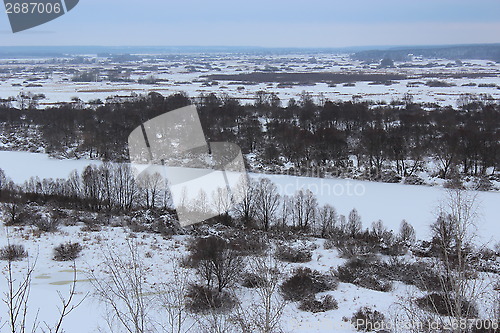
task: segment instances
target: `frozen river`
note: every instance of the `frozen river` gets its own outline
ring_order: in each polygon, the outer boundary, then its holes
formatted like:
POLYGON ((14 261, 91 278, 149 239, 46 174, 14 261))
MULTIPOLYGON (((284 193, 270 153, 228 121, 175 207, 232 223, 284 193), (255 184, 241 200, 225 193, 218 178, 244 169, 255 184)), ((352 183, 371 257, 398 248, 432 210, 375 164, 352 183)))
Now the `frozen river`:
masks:
MULTIPOLYGON (((265 175, 276 183, 282 194, 293 195, 295 191, 301 188, 308 188, 318 196, 318 203, 323 204, 328 203, 334 206, 339 213, 347 216, 352 209, 356 208, 360 214, 365 227, 369 227, 371 223, 380 219, 391 229, 398 230, 401 221, 405 219, 415 227, 418 237, 423 238, 428 236, 429 226, 435 219, 438 206, 446 197, 446 190, 440 187, 420 186, 349 180, 345 179, 331 179, 303 177, 280 175, 265 175)), ((32 176, 37 176, 41 178, 65 178, 75 169, 81 172, 87 165, 100 163, 99 161, 85 160, 61 160, 53 159, 44 154, 21 152, 0 151, 0 166, 11 179, 20 184, 32 176)), ((478 217, 478 233, 483 241, 494 243, 500 240, 500 193, 490 192, 475 192, 479 206, 478 217)), ((251 177, 260 177, 264 175, 252 173, 251 177)))

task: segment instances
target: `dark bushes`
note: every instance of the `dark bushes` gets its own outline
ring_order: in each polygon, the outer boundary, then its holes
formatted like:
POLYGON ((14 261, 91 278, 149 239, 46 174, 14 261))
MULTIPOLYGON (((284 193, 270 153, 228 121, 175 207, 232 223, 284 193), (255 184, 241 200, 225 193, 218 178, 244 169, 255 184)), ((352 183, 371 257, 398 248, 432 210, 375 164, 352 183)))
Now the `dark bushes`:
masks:
POLYGON ((20 245, 10 244, 6 246, 5 246, 1 249, 0 250, 0 260, 16 261, 20 260, 28 255, 23 245, 20 245))
POLYGON ((238 252, 242 255, 260 255, 264 253, 268 248, 268 241, 264 238, 265 236, 257 232, 253 233, 239 233, 236 235, 232 236, 229 245, 230 248, 238 252))
POLYGON ((428 311, 434 312, 440 315, 445 316, 455 316, 458 309, 454 311, 456 304, 460 304, 460 312, 463 317, 472 318, 478 318, 478 311, 476 305, 470 301, 463 299, 458 301, 448 294, 442 293, 431 293, 416 300, 416 304, 421 308, 428 311))
POLYGON ((69 243, 65 243, 61 244, 54 249, 54 260, 59 261, 71 261, 76 259, 79 255, 82 250, 82 246, 78 243, 74 243, 68 242, 69 243))
POLYGON ((279 246, 275 252, 276 258, 282 261, 294 263, 303 263, 311 261, 312 257, 312 251, 306 248, 295 248, 287 246, 279 246))
POLYGON ((215 282, 219 292, 231 285, 239 279, 243 266, 243 261, 241 256, 234 250, 229 247, 229 242, 219 237, 213 236, 197 238, 191 241, 188 247, 190 252, 189 256, 185 263, 186 264, 196 268, 199 275, 206 283, 207 287, 210 289, 215 282))
POLYGON ((265 283, 265 279, 259 275, 254 273, 245 273, 243 277, 242 286, 249 288, 256 288, 263 285, 265 283))
POLYGON ((375 244, 370 244, 366 242, 354 239, 350 239, 342 242, 339 242, 336 246, 342 258, 348 258, 346 259, 357 257, 365 256, 375 254, 377 251, 375 244))
POLYGON ((422 290, 430 290, 434 291, 449 290, 451 287, 444 276, 443 276, 431 266, 424 262, 416 262, 410 263, 399 260, 392 260, 387 263, 381 263, 378 265, 379 269, 379 275, 391 280, 399 281, 406 284, 415 286, 422 290))
POLYGON ((295 272, 293 276, 286 280, 281 286, 281 291, 285 299, 293 301, 299 301, 313 297, 317 293, 329 290, 333 290, 337 288, 338 284, 337 280, 333 276, 322 274, 318 271, 314 271, 309 268, 298 268, 295 272))
POLYGON ((210 288, 203 286, 194 284, 189 286, 189 289, 187 295, 187 307, 191 312, 196 313, 203 313, 212 310, 223 312, 232 309, 236 305, 237 301, 235 297, 229 293, 225 291, 220 292, 215 289, 210 288))
POLYGON ((362 307, 355 312, 351 319, 352 325, 359 331, 379 331, 384 325, 384 321, 385 317, 381 312, 372 309, 368 307, 362 307))
POLYGON ((35 221, 34 224, 38 229, 39 230, 45 232, 54 232, 58 230, 60 224, 58 219, 47 218, 45 217, 41 217, 35 221))
POLYGON ((338 304, 336 300, 330 295, 325 295, 321 301, 316 300, 314 297, 308 298, 304 300, 300 303, 299 309, 304 311, 316 313, 321 312, 338 309, 338 304))
POLYGON ((338 267, 335 273, 341 282, 351 283, 366 288, 381 291, 387 291, 391 290, 391 281, 399 281, 406 284, 415 286, 422 290, 431 290, 435 291, 450 290, 450 282, 430 265, 423 262, 416 262, 410 263, 395 259, 385 262, 373 259, 359 259, 350 259, 345 264, 338 267))
POLYGON ((375 260, 351 259, 344 264, 338 267, 335 274, 339 279, 340 281, 357 285, 361 287, 384 292, 390 291, 392 288, 392 284, 386 277, 381 274, 382 269, 380 261, 375 260))

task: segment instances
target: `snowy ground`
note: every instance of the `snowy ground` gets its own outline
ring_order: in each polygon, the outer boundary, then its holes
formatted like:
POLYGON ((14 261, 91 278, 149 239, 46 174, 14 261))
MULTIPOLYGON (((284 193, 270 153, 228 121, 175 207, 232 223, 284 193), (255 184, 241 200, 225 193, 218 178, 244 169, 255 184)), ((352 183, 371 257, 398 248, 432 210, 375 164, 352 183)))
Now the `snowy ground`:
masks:
MULTIPOLYGON (((267 177, 276 183, 281 194, 290 196, 300 189, 309 189, 317 195, 320 204, 331 204, 337 209, 338 213, 347 216, 352 209, 356 208, 361 216, 365 227, 369 227, 372 222, 381 219, 388 228, 397 231, 402 220, 405 219, 416 228, 418 238, 424 239, 428 236, 429 226, 435 219, 438 207, 446 197, 446 190, 440 187, 396 184, 340 179, 330 179, 275 175, 251 174, 252 177, 267 177)), ((41 178, 65 178, 75 169, 81 172, 88 164, 101 162, 88 160, 61 160, 53 159, 44 154, 21 152, 0 151, 0 168, 17 183, 21 184, 32 176, 37 176, 41 178)), ((477 196, 477 201, 479 205, 478 232, 484 242, 494 242, 500 240, 500 192, 474 192, 477 196)))
MULTIPOLYGON (((82 231, 83 224, 63 228, 54 234, 37 235, 29 228, 22 229, 1 227, 0 232, 0 247, 7 243, 7 232, 10 243, 23 244, 29 253, 32 262, 37 256, 30 305, 32 310, 40 308, 39 319, 50 324, 57 318, 58 291, 67 296, 73 275, 70 263, 52 261, 53 248, 63 242, 76 241, 84 245, 82 256, 77 260, 78 276, 76 302, 92 290, 88 274, 89 270, 97 267, 102 261, 102 252, 112 248, 117 253, 126 253, 127 239, 131 233, 121 227, 105 227, 99 232, 82 231)), ((278 185, 281 193, 290 195, 300 188, 308 188, 317 194, 320 203, 331 203, 342 214, 348 214, 352 208, 357 208, 361 215, 365 226, 378 219, 382 219, 389 228, 397 229, 404 218, 414 225, 420 238, 427 236, 428 225, 433 221, 433 211, 444 196, 444 191, 436 187, 406 185, 335 179, 324 179, 276 175, 265 175, 278 185)), ((289 332, 314 332, 321 333, 341 331, 352 332, 353 328, 343 321, 343 317, 350 318, 355 310, 362 306, 370 306, 389 315, 393 306, 410 288, 395 282, 394 290, 386 293, 369 290, 349 284, 341 283, 337 290, 320 294, 330 294, 339 302, 339 309, 317 314, 297 310, 298 303, 289 304, 284 315, 284 329, 289 332)), ((32 176, 60 178, 66 177, 74 168, 80 171, 87 165, 99 161, 77 160, 54 160, 43 154, 2 151, 0 155, 0 166, 15 182, 20 183, 32 176)), ((148 271, 145 281, 150 286, 163 282, 167 283, 171 279, 172 259, 185 254, 185 236, 176 236, 167 240, 156 234, 135 233, 136 240, 148 271)), ((105 319, 106 309, 90 295, 67 319, 64 326, 67 332, 77 333, 107 331, 105 319)), ((497 225, 500 215, 500 193, 478 193, 482 214, 480 233, 485 240, 494 241, 500 239, 497 225)), ((313 253, 313 261, 306 266, 325 272, 344 262, 335 250, 323 250, 322 240, 316 240, 317 248, 313 253)), ((240 297, 246 299, 251 291, 238 286, 236 292, 240 297)), ((15 263, 15 271, 20 273, 27 264, 26 260, 15 263)), ((285 270, 290 271, 301 264, 289 264, 285 270)), ((0 288, 4 292, 5 283, 1 283, 0 288)), ((262 177, 253 173, 253 177, 262 177)))
MULTIPOLYGON (((78 269, 75 303, 79 302, 85 295, 93 290, 89 280, 88 271, 99 268, 103 252, 110 248, 117 253, 127 253, 127 239, 129 233, 121 227, 105 227, 99 232, 81 232, 81 226, 65 227, 54 234, 43 234, 38 238, 27 230, 9 229, 10 242, 16 244, 24 244, 32 261, 37 256, 30 301, 30 321, 39 308, 38 318, 41 322, 46 321, 51 326, 58 316, 59 290, 64 298, 68 295, 73 277, 72 263, 52 261, 52 249, 63 242, 74 241, 85 245, 80 258, 75 261, 78 269)), ((313 332, 322 333, 338 331, 342 327, 344 332, 355 332, 348 323, 342 321, 343 316, 350 318, 355 310, 362 306, 369 306, 386 314, 390 312, 391 305, 398 301, 398 297, 405 293, 408 287, 396 283, 393 291, 384 293, 362 288, 349 284, 341 283, 335 291, 321 293, 319 296, 330 294, 338 301, 339 309, 316 314, 297 310, 298 303, 292 303, 287 306, 283 318, 283 327, 286 332, 313 332)), ((176 236, 167 240, 158 235, 150 234, 136 233, 141 258, 148 270, 148 274, 144 278, 146 286, 150 286, 152 291, 156 290, 154 286, 160 283, 168 284, 172 277, 173 258, 178 258, 186 254, 185 246, 185 236, 176 236)), ((67 333, 109 332, 106 322, 106 307, 98 302, 94 296, 88 295, 80 306, 65 319, 64 327, 67 333)), ((319 247, 313 254, 313 261, 306 266, 324 272, 344 262, 335 250, 323 250, 322 241, 316 241, 319 247)), ((242 287, 236 287, 236 294, 243 300, 251 298, 252 290, 242 287)), ((15 272, 20 274, 28 264, 26 259, 20 262, 14 262, 15 272)), ((0 230, 0 247, 6 244, 6 228, 0 230)), ((285 269, 288 273, 302 264, 289 264, 285 269)), ((1 283, 0 292, 5 292, 5 283, 1 283)), ((192 270, 192 281, 196 278, 192 270)), ((3 304, 1 314, 5 313, 3 304)))
POLYGON ((348 101, 358 99, 389 103, 395 100, 402 100, 406 93, 413 94, 415 102, 426 102, 455 106, 459 94, 490 94, 494 100, 500 99, 500 64, 483 60, 468 60, 458 67, 453 61, 441 59, 414 59, 410 61, 395 63, 396 68, 378 68, 378 63, 367 64, 350 58, 348 54, 317 54, 313 56, 304 54, 274 55, 216 54, 212 55, 194 54, 183 54, 174 59, 157 59, 152 55, 145 55, 142 60, 123 63, 118 63, 91 55, 85 57, 92 62, 88 64, 54 63, 54 59, 0 59, 0 98, 16 96, 21 92, 31 92, 35 94, 45 94, 46 98, 40 102, 42 106, 62 102, 70 102, 75 96, 86 102, 97 99, 104 101, 110 96, 129 96, 135 94, 146 94, 153 91, 166 95, 182 91, 195 98, 203 93, 226 94, 245 102, 253 102, 256 92, 261 90, 276 93, 285 104, 292 98, 298 99, 303 91, 309 92, 319 102, 324 99, 348 101), (273 82, 249 83, 238 81, 222 81, 215 82, 206 77, 212 74, 235 74, 272 71, 280 73, 343 73, 400 74, 407 75, 406 79, 395 81, 390 85, 368 82, 355 82, 354 86, 330 85, 326 83, 283 85, 273 82), (72 77, 76 72, 99 71, 100 82, 73 82, 72 77), (116 72, 126 73, 131 82, 108 82, 108 74, 116 72), (430 80, 441 80, 450 83, 450 87, 429 87, 424 84, 430 80), (154 83, 137 83, 137 81, 152 76, 162 81, 154 83))

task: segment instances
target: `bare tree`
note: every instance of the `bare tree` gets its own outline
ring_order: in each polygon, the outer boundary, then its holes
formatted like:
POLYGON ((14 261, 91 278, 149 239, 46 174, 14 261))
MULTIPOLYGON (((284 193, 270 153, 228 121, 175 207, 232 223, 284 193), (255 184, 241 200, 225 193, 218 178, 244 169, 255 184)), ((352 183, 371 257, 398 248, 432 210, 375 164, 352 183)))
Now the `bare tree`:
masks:
POLYGON ((338 219, 337 213, 334 207, 330 205, 326 204, 319 209, 318 216, 319 223, 321 227, 321 237, 325 238, 331 236, 337 227, 338 219))
MULTIPOLYGON (((439 283, 431 282, 426 278, 419 276, 421 288, 426 294, 419 299, 425 299, 425 305, 433 311, 425 311, 415 304, 416 295, 412 294, 402 299, 398 306, 403 310, 402 315, 411 322, 422 324, 431 321, 437 323, 442 327, 457 327, 457 325, 477 316, 477 301, 483 301, 487 298, 489 282, 480 277, 473 277, 473 251, 475 236, 478 206, 476 196, 466 190, 453 189, 448 191, 447 196, 439 208, 437 220, 431 227, 434 245, 438 251, 438 256, 432 265, 438 270, 439 283)), ((459 326, 452 332, 466 332, 467 330, 459 326)), ((412 331, 419 331, 417 326, 412 331)))
POLYGON ((152 295, 148 294, 144 279, 146 275, 146 269, 143 262, 140 257, 137 244, 132 241, 127 241, 127 253, 119 253, 115 250, 107 249, 103 250, 103 259, 100 268, 106 275, 101 276, 93 269, 89 274, 89 278, 95 290, 97 297, 109 307, 110 312, 107 320, 110 331, 115 331, 117 324, 120 328, 120 331, 125 331, 131 333, 143 333, 152 331, 155 328, 149 312, 153 305, 152 295))
POLYGON ((7 284, 7 291, 4 295, 3 301, 6 305, 8 310, 8 316, 7 321, 10 333, 16 333, 35 332, 39 325, 37 318, 38 314, 33 321, 31 329, 27 328, 27 319, 29 307, 29 300, 31 289, 31 283, 32 277, 35 267, 36 261, 32 264, 28 263, 25 272, 19 281, 14 276, 12 262, 9 260, 7 264, 5 276, 7 284))
POLYGON ((3 170, 1 168, 0 171, 0 193, 3 190, 7 183, 7 179, 3 170))
POLYGON ((255 289, 257 297, 245 308, 239 307, 235 319, 241 330, 245 333, 255 332, 266 333, 281 332, 281 321, 284 309, 288 303, 280 294, 279 290, 281 274, 284 270, 284 264, 276 259, 270 252, 265 255, 260 257, 253 257, 249 263, 249 270, 258 275, 257 289, 255 289))
POLYGON ((257 199, 256 203, 258 216, 260 219, 262 224, 265 231, 268 231, 271 223, 276 216, 277 211, 279 207, 280 201, 280 196, 278 193, 276 185, 266 178, 262 178, 258 180, 257 189, 257 199))
POLYGON ((138 179, 138 185, 141 194, 141 198, 144 202, 143 206, 147 209, 155 208, 157 204, 161 190, 165 188, 164 178, 157 172, 153 174, 144 173, 140 175, 138 179))
POLYGON ((293 202, 292 198, 286 195, 285 194, 282 198, 282 202, 280 211, 280 215, 279 219, 278 228, 282 230, 285 230, 288 225, 288 221, 293 218, 293 202))
POLYGON ((416 239, 416 235, 415 230, 412 225, 405 220, 404 219, 401 223, 398 237, 401 242, 405 245, 407 246, 411 246, 415 243, 416 239))
POLYGON ((469 306, 464 307, 464 300, 476 300, 481 288, 476 279, 469 279, 468 275, 471 267, 472 254, 470 250, 474 241, 477 227, 476 223, 478 207, 476 196, 464 190, 458 189, 452 189, 447 192, 447 197, 441 208, 440 216, 445 218, 438 219, 439 223, 433 226, 434 235, 438 240, 438 246, 440 250, 442 267, 445 273, 443 283, 444 295, 450 308, 450 314, 455 320, 459 321, 463 318, 469 318, 472 313, 473 309, 469 306))
POLYGON ((380 240, 384 237, 384 235, 387 231, 386 227, 384 225, 382 220, 379 220, 372 223, 371 232, 372 235, 376 237, 380 240))
POLYGON ((38 318, 38 309, 35 314, 30 311, 29 302, 31 292, 32 278, 36 264, 36 260, 31 264, 28 262, 25 270, 20 277, 16 278, 11 260, 8 261, 5 271, 5 276, 7 284, 7 290, 4 294, 2 301, 6 304, 8 312, 8 318, 6 322, 10 333, 24 333, 28 332, 35 333, 39 328, 42 332, 57 333, 62 333, 64 320, 68 315, 81 305, 87 296, 83 296, 78 303, 74 303, 74 296, 76 295, 77 273, 76 264, 73 263, 74 276, 70 287, 69 294, 66 298, 58 291, 60 302, 58 318, 53 326, 44 321, 45 328, 40 327, 40 322, 38 318), (32 316, 31 328, 28 327, 28 316, 32 316))
POLYGON ((5 203, 1 204, 1 207, 4 214, 5 221, 4 221, 6 226, 15 225, 22 223, 25 210, 25 208, 24 204, 20 203, 19 200, 15 200, 11 203, 5 203))
POLYGON ((197 238, 190 247, 191 253, 190 257, 196 265, 199 274, 206 283, 207 287, 211 288, 213 282, 217 282, 217 289, 219 293, 225 288, 230 286, 234 283, 241 272, 243 261, 240 255, 234 250, 229 247, 226 241, 218 237, 212 236, 204 238, 197 238))
POLYGON ((347 233, 352 237, 353 237, 360 233, 362 229, 362 225, 361 218, 356 209, 354 208, 350 213, 348 218, 347 227, 347 233))
POLYGON ((76 294, 77 272, 76 265, 73 261, 73 279, 70 288, 69 295, 65 299, 61 292, 58 291, 58 295, 60 300, 59 317, 56 322, 54 326, 50 326, 47 322, 43 322, 50 333, 60 333, 64 332, 62 325, 65 318, 73 311, 83 303, 89 293, 85 294, 78 303, 74 304, 73 299, 76 294))
POLYGON ((236 204, 234 208, 238 217, 243 221, 243 223, 246 227, 250 226, 256 214, 256 203, 257 199, 256 196, 257 192, 256 185, 255 181, 248 179, 241 179, 238 185, 236 190, 239 198, 241 198, 240 202, 236 204))
POLYGON ((162 332, 179 333, 185 333, 193 330, 195 322, 187 310, 186 303, 186 294, 187 294, 190 281, 191 272, 187 269, 183 268, 178 265, 178 259, 174 258, 173 261, 174 265, 171 271, 172 277, 168 282, 160 283, 156 289, 157 300, 160 307, 160 316, 163 317, 163 311, 166 315, 167 324, 162 326, 162 332))
POLYGON ((226 188, 218 187, 212 195, 213 206, 216 212, 221 218, 223 223, 228 223, 230 219, 229 212, 232 206, 232 199, 230 191, 226 188))
POLYGON ((300 189, 293 197, 294 221, 294 225, 303 230, 309 229, 310 225, 314 223, 317 207, 317 200, 315 196, 309 189, 305 190, 300 189))
POLYGON ((222 312, 212 308, 207 314, 203 316, 199 316, 197 319, 198 327, 197 326, 199 332, 222 333, 240 333, 234 323, 233 316, 228 313, 222 312))
POLYGON ((114 184, 113 187, 116 191, 115 198, 115 202, 117 206, 121 209, 127 210, 131 210, 134 203, 137 198, 138 190, 132 170, 130 165, 122 163, 117 163, 114 168, 113 175, 114 184))

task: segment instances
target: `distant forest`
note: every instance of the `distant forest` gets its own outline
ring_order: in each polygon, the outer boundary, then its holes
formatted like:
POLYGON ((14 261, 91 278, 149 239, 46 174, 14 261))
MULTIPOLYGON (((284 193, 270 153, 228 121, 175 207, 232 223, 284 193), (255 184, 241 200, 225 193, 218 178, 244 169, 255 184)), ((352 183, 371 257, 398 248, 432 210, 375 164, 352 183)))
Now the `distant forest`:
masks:
POLYGON ((403 47, 381 50, 371 50, 361 51, 354 54, 352 58, 367 61, 379 61, 380 59, 387 58, 397 61, 403 61, 408 60, 408 55, 410 54, 427 58, 441 58, 455 60, 474 59, 490 60, 500 62, 500 44, 479 44, 477 45, 466 45, 415 47, 403 47))
POLYGON ((365 179, 396 182, 413 177, 431 160, 437 171, 434 176, 449 179, 471 176, 499 178, 500 160, 500 105, 480 97, 467 95, 461 96, 458 108, 435 106, 431 108, 412 102, 411 95, 399 103, 377 105, 366 102, 334 102, 327 100, 319 103, 306 93, 284 106, 274 93, 258 92, 252 104, 242 105, 237 99, 212 94, 191 98, 184 94, 165 96, 155 92, 126 101, 108 99, 106 103, 90 105, 76 102, 56 107, 30 108, 31 103, 25 103, 23 108, 15 108, 9 103, 0 103, 0 140, 2 149, 43 151, 55 156, 71 158, 95 158, 110 161, 128 161, 127 138, 131 131, 145 121, 171 110, 195 103, 208 141, 226 141, 238 144, 247 158, 252 158, 251 169, 277 173, 293 170, 297 175, 313 168, 320 170, 319 176, 351 177, 355 173, 365 179))

